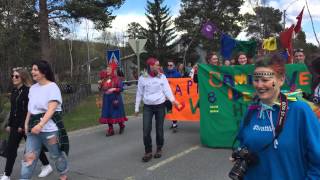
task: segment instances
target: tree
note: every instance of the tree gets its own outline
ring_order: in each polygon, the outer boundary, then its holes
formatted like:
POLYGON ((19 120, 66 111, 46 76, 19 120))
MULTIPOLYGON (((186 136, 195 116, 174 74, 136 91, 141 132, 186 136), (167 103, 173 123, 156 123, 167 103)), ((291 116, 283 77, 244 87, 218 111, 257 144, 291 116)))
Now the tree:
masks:
POLYGON ((131 22, 133 23, 128 24, 128 28, 127 33, 129 35, 127 35, 129 39, 138 39, 143 37, 143 33, 145 30, 140 24, 136 22, 131 22))
POLYGON ((314 59, 311 59, 311 56, 315 53, 319 52, 320 49, 315 45, 311 43, 307 43, 306 40, 306 36, 304 31, 300 31, 293 40, 293 45, 294 49, 299 49, 297 48, 304 49, 304 53, 306 56, 306 60, 307 64, 311 64, 309 63, 314 59))
POLYGON ((124 0, 80 0, 82 1, 76 0, 34 0, 34 6, 39 5, 39 10, 38 14, 39 18, 40 33, 41 55, 42 58, 51 61, 52 59, 50 51, 50 44, 49 33, 50 25, 54 25, 63 28, 60 22, 65 22, 72 19, 78 21, 82 18, 85 18, 93 21, 97 29, 103 29, 110 26, 111 21, 116 17, 112 15, 112 10, 121 6, 124 0))
POLYGON ((279 34, 281 32, 282 28, 281 21, 282 17, 282 13, 279 9, 275 9, 271 7, 267 7, 259 6, 254 8, 255 15, 247 13, 244 16, 244 20, 243 24, 245 28, 246 27, 245 31, 247 32, 247 36, 251 37, 258 40, 262 40, 271 36, 275 36, 279 34))
POLYGON ((145 14, 148 20, 147 22, 148 28, 144 31, 143 35, 147 40, 145 48, 149 56, 153 56, 159 59, 160 62, 163 63, 169 59, 174 57, 174 52, 173 48, 174 44, 172 42, 176 37, 175 33, 175 29, 172 25, 171 16, 168 14, 170 13, 169 8, 165 5, 163 5, 163 0, 154 0, 154 2, 147 1, 146 13, 145 14))
POLYGON ((178 30, 182 31, 186 31, 188 36, 192 39, 192 46, 202 44, 204 49, 209 50, 218 49, 220 43, 219 42, 221 32, 227 33, 234 37, 236 37, 240 32, 241 28, 239 24, 243 19, 239 13, 240 7, 243 3, 243 0, 196 0, 181 0, 181 8, 179 16, 174 20, 178 30), (200 32, 202 24, 209 21, 211 22, 218 28, 219 32, 215 35, 213 40, 209 40, 202 36, 200 32))
POLYGON ((17 0, 14 1, 10 0, 1 0, 0 3, 0 65, 1 69, 0 74, 0 89, 7 91, 10 80, 9 75, 12 67, 28 65, 38 57, 38 48, 39 36, 37 23, 38 19, 35 15, 35 10, 31 1, 17 0))

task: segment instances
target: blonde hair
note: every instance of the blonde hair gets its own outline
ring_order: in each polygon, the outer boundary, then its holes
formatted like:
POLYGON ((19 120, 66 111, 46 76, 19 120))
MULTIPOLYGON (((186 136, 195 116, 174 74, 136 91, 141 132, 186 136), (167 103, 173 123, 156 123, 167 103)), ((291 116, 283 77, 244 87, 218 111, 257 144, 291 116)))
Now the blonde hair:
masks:
POLYGON ((30 73, 25 69, 21 68, 17 68, 12 71, 15 72, 19 73, 21 79, 23 84, 28 87, 30 87, 33 83, 30 73))

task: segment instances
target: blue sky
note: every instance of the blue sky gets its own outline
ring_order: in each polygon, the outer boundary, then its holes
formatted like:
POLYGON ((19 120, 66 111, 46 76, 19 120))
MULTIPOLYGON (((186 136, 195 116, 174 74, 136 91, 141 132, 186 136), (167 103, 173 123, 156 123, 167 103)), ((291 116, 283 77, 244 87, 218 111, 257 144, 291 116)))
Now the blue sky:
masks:
MULTIPOLYGON (((144 0, 126 0, 126 1, 122 7, 118 10, 113 11, 117 14, 135 13, 139 14, 143 14, 145 12, 146 2, 148 1, 144 0)), ((165 4, 169 7, 171 11, 180 8, 180 0, 165 0, 164 3, 165 4)), ((174 13, 176 12, 171 12, 174 13)))
MULTIPOLYGON (((113 32, 117 32, 124 33, 127 29, 127 25, 132 22, 139 22, 142 26, 146 27, 146 18, 144 14, 147 0, 126 0, 124 4, 119 8, 121 9, 114 10, 114 14, 117 15, 116 19, 112 23, 112 28, 107 30, 113 32)), ((287 13, 286 23, 286 27, 292 26, 290 25, 296 22, 295 18, 300 12, 302 8, 305 4, 305 0, 268 0, 266 5, 272 7, 282 10, 286 9, 287 13)), ((320 38, 320 0, 308 0, 308 4, 314 21, 315 28, 318 38, 320 38)), ((302 28, 306 33, 306 38, 308 42, 316 43, 312 29, 311 23, 307 9, 305 8, 302 24, 302 28)), ((176 17, 179 13, 180 5, 180 0, 165 0, 164 2, 170 9, 172 17, 176 17)), ((248 0, 246 2, 242 7, 240 12, 244 13, 247 12, 252 12, 252 6, 248 2, 248 0)), ((245 33, 241 33, 236 39, 246 40, 245 33)), ((93 32, 95 36, 99 34, 99 32, 93 32)), ((78 28, 83 28, 83 24, 78 28)))

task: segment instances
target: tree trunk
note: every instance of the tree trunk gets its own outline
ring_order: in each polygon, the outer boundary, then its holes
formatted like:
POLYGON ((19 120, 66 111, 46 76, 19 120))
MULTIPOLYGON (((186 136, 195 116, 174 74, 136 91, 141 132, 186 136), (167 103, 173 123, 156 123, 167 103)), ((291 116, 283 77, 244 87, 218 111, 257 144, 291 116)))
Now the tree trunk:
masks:
POLYGON ((49 30, 48 15, 47 4, 47 0, 41 0, 39 1, 40 9, 39 18, 40 32, 40 36, 41 54, 41 58, 49 62, 52 62, 51 52, 50 48, 49 35, 49 30))
POLYGON ((68 41, 69 52, 70 60, 70 76, 72 80, 73 77, 73 57, 72 53, 73 47, 73 40, 71 39, 69 40, 68 41))

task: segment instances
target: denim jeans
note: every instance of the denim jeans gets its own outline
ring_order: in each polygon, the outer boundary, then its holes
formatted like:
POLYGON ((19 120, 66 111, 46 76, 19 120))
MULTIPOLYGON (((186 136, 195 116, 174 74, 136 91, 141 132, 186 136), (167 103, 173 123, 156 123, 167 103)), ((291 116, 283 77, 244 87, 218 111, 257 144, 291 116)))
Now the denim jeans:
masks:
POLYGON ((153 116, 155 116, 156 126, 156 140, 157 148, 161 149, 164 143, 164 135, 163 128, 165 113, 165 105, 163 102, 162 104, 156 105, 147 105, 145 104, 143 108, 143 140, 145 148, 145 152, 148 153, 152 152, 152 137, 151 139, 152 122, 153 116))
POLYGON ((28 180, 32 178, 32 174, 36 166, 41 149, 42 145, 42 144, 46 146, 50 154, 50 158, 52 159, 59 174, 62 175, 66 174, 68 170, 68 164, 65 153, 63 152, 59 149, 58 139, 58 131, 54 131, 56 132, 40 132, 39 134, 35 134, 29 133, 27 135, 26 148, 24 158, 22 161, 21 176, 20 180, 28 180))
MULTIPOLYGON (((12 170, 14 166, 15 161, 17 156, 17 150, 22 139, 23 137, 26 141, 26 136, 22 133, 18 132, 18 129, 13 127, 11 127, 9 135, 8 146, 6 152, 7 150, 7 159, 5 167, 5 173, 7 176, 11 176, 12 170)), ((42 147, 42 149, 39 158, 43 165, 48 165, 49 163, 49 162, 44 151, 42 147)))

